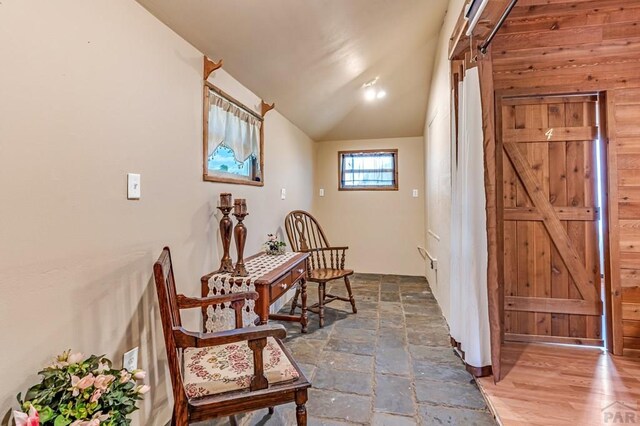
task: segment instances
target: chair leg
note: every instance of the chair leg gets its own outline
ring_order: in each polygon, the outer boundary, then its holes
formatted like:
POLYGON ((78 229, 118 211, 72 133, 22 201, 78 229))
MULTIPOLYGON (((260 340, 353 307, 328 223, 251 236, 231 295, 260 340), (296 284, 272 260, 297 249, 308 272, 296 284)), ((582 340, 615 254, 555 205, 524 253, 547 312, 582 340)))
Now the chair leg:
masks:
POLYGON ((172 426, 188 426, 188 413, 185 407, 180 404, 174 404, 173 413, 171 423, 172 426))
POLYGON ((319 318, 319 327, 323 329, 324 323, 324 303, 326 291, 326 283, 323 282, 318 284, 318 300, 319 300, 318 304, 319 318))
POLYGON ((307 413, 305 405, 307 401, 307 390, 305 389, 300 391, 296 391, 295 397, 296 407, 296 418, 298 426, 307 426, 307 413))
POLYGON ((300 318, 301 328, 301 333, 307 333, 308 322, 307 309, 307 283, 305 279, 301 279, 299 286, 301 297, 301 314, 300 318))
POLYGON ((354 299, 349 279, 346 275, 344 279, 349 298, 352 308, 353 313, 355 314, 357 313, 357 309, 355 303, 355 299, 354 299))
POLYGON ((231 415, 233 416, 229 416, 229 421, 231 426, 237 426, 238 424, 235 415, 231 415))
POLYGON ((274 407, 269 407, 268 410, 269 415, 273 415, 275 410, 274 411, 274 407))
POLYGON ((298 304, 298 298, 300 294, 300 289, 301 288, 297 287, 295 293, 292 303, 292 306, 290 311, 290 315, 293 315, 298 304))

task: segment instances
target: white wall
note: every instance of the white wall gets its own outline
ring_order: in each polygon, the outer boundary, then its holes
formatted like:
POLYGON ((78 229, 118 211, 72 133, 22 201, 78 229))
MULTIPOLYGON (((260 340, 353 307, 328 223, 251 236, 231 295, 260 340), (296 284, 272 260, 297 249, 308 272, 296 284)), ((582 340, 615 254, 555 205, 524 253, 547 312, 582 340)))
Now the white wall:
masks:
MULTIPOLYGON (((249 233, 247 253, 258 251, 267 234, 281 226, 286 213, 294 208, 313 209, 314 142, 275 110, 268 114, 265 124, 265 186, 261 188, 202 182, 202 54, 132 0, 60 0, 53 2, 26 0, 2 0, 0 7, 0 296, 0 418, 15 404, 15 395, 37 382, 36 372, 56 354, 68 348, 94 354, 106 354, 119 364, 124 350, 140 345, 140 366, 149 370, 151 390, 133 424, 166 424, 171 411, 170 389, 151 267, 165 244, 172 247, 179 291, 197 296, 200 276, 216 267, 221 254, 215 204, 220 191, 247 198, 250 214, 246 221, 249 233), (126 201, 126 172, 139 172, 142 176, 142 198, 138 201, 126 201), (279 200, 281 187, 287 187, 287 200, 279 200)), ((258 105, 259 99, 221 69, 210 80, 248 105, 258 105)), ((192 317, 189 326, 197 327, 192 317)))
POLYGON ((420 137, 402 138, 372 139, 319 142, 317 146, 316 191, 316 215, 332 245, 349 245, 347 267, 358 272, 409 275, 419 276, 424 274, 424 263, 416 247, 424 244, 424 139, 420 137), (338 152, 342 150, 362 150, 367 149, 398 149, 399 191, 338 191, 338 152), (325 197, 318 197, 319 188, 325 189, 325 197), (412 197, 412 189, 418 189, 419 198, 412 197))
POLYGON ((438 262, 437 271, 426 268, 426 275, 445 317, 450 320, 450 263, 451 171, 451 122, 450 105, 451 101, 450 64, 448 58, 448 49, 449 39, 465 0, 451 0, 440 35, 435 66, 431 83, 425 128, 426 205, 426 247, 432 256, 436 257, 438 262))

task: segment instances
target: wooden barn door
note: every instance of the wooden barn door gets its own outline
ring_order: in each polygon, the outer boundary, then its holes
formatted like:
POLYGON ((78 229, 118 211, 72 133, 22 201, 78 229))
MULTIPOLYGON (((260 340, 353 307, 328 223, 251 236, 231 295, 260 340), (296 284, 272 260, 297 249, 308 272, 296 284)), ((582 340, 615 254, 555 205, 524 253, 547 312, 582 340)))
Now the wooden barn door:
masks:
POLYGON ((504 285, 504 339, 512 341, 564 343, 602 345, 602 313, 597 201, 596 146, 598 140, 596 96, 502 98, 498 106, 499 154, 502 158, 502 198, 503 238, 502 242, 504 285))

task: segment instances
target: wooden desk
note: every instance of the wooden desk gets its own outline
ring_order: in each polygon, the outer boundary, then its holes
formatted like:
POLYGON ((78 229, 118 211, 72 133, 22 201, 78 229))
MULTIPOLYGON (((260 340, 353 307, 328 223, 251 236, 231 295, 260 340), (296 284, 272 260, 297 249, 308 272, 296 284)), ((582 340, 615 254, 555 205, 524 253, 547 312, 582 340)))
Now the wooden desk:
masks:
MULTIPOLYGON (((243 288, 254 286, 259 297, 255 304, 254 311, 258 318, 257 323, 266 324, 270 319, 300 322, 303 334, 307 332, 307 304, 306 281, 307 275, 306 260, 309 255, 308 253, 287 253, 281 256, 273 256, 260 253, 245 259, 245 265, 249 273, 249 277, 234 277, 227 273, 221 274, 214 272, 201 277, 202 297, 218 294, 219 290, 214 288, 221 285, 226 286, 234 291, 239 291, 243 288), (302 310, 300 315, 269 314, 270 306, 290 289, 300 283, 302 310)), ((203 309, 203 316, 206 324, 206 309, 203 309)))

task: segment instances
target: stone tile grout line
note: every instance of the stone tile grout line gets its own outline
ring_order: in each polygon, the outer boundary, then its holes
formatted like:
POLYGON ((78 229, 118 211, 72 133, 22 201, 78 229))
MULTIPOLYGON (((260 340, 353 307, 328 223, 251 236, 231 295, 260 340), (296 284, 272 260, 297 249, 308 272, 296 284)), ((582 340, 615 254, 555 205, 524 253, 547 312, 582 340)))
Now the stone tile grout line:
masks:
POLYGON ((410 350, 408 333, 406 325, 406 320, 404 302, 402 297, 402 293, 399 284, 398 288, 402 313, 402 319, 404 331, 405 343, 405 350, 408 355, 409 359, 409 375, 410 379, 411 393, 414 403, 415 415, 414 419, 420 419, 418 407, 418 401, 416 391, 416 385, 415 372, 413 366, 413 356, 410 350))

